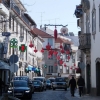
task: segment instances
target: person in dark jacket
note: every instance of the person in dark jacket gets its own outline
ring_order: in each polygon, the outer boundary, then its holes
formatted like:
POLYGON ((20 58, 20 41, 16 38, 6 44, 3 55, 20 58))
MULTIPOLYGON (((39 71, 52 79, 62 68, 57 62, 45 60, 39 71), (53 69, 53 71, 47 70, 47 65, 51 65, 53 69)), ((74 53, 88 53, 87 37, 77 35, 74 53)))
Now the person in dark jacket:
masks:
POLYGON ((71 90, 71 95, 74 96, 76 85, 76 81, 73 76, 72 78, 69 82, 70 92, 71 90))
POLYGON ((80 98, 83 93, 83 89, 85 85, 85 82, 83 78, 81 77, 83 76, 80 76, 77 82, 77 84, 79 88, 79 92, 80 98))
POLYGON ((4 86, 4 83, 0 77, 0 95, 2 95, 2 86, 4 86))

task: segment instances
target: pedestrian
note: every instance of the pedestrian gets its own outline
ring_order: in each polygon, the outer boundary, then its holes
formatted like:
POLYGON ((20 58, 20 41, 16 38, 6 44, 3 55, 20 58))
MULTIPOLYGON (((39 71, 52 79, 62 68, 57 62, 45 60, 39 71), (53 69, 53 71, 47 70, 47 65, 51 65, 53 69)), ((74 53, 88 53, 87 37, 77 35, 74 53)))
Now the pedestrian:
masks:
POLYGON ((79 92, 80 98, 83 93, 83 89, 85 85, 85 82, 83 78, 81 77, 83 76, 80 76, 77 82, 77 84, 79 88, 79 92))
POLYGON ((2 86, 4 86, 4 83, 0 77, 0 95, 2 95, 2 86))
POLYGON ((69 82, 70 92, 71 90, 71 96, 74 96, 76 85, 76 81, 72 75, 72 78, 69 82))

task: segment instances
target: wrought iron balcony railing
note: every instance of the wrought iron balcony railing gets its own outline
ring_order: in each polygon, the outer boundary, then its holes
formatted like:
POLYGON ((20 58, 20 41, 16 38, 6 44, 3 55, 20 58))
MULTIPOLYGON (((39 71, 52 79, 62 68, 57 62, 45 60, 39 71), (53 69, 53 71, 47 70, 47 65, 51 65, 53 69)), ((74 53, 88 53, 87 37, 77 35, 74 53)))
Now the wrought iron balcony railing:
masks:
POLYGON ((85 34, 81 34, 77 35, 79 36, 79 49, 84 50, 92 48, 91 47, 91 34, 89 33, 83 33, 85 34))

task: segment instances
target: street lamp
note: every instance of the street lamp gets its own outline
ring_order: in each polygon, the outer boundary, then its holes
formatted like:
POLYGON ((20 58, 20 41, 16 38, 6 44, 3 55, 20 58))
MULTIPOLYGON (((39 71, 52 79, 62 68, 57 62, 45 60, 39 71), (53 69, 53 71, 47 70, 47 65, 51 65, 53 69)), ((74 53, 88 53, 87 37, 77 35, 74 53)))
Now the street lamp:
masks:
POLYGON ((19 38, 21 43, 22 41, 23 43, 24 36, 20 36, 19 38))

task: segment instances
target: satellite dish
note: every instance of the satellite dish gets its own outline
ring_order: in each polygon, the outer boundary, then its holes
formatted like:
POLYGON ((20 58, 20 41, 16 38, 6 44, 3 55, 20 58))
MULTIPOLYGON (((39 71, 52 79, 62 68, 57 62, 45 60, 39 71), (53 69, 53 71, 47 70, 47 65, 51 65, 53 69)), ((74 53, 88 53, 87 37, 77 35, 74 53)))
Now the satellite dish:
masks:
POLYGON ((60 32, 64 34, 68 33, 68 28, 64 27, 62 27, 60 31, 62 31, 60 32))

